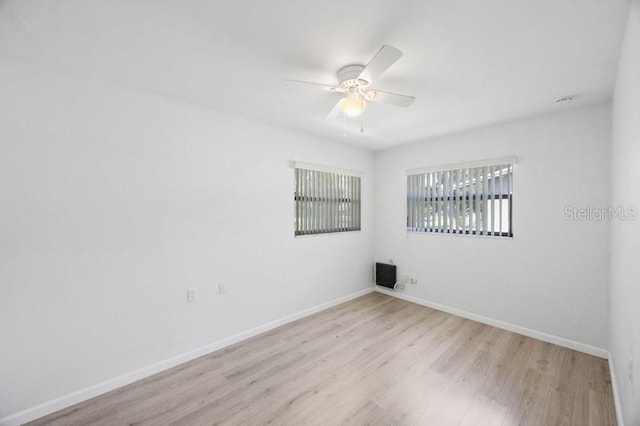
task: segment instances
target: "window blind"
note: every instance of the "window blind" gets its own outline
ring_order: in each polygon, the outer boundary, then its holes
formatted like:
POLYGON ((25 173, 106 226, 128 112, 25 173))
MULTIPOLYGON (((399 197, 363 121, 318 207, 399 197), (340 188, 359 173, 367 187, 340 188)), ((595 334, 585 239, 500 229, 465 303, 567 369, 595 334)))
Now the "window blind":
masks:
POLYGON ((361 229, 360 219, 361 215, 361 177, 351 174, 295 167, 295 236, 328 233, 356 231, 361 229))
POLYGON ((512 237, 513 173, 513 162, 498 164, 450 169, 436 168, 430 171, 407 172, 407 231, 414 232, 461 234, 512 237))

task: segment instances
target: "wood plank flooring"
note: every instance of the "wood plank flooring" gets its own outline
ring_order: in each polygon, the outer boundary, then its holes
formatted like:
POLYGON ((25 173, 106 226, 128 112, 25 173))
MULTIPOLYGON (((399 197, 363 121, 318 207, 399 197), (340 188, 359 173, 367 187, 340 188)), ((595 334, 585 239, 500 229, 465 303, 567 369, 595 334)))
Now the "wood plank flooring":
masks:
POLYGON ((32 425, 335 425, 397 425, 470 426, 553 425, 604 426, 616 424, 608 366, 605 360, 377 293, 373 293, 276 329, 32 422, 32 425))

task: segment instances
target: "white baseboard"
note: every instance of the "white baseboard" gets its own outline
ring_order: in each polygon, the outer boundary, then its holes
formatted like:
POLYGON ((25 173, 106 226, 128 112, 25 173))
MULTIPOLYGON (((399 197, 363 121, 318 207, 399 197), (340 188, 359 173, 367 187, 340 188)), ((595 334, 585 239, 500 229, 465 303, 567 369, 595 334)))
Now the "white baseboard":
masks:
POLYGON ((374 288, 367 288, 359 291, 281 318, 199 348, 153 364, 86 388, 74 392, 25 410, 10 415, 0 419, 0 426, 16 426, 25 423, 118 388, 207 354, 260 334, 280 326, 367 294, 373 292, 374 288))
POLYGON ((611 379, 611 383, 613 392, 613 396, 618 426, 624 426, 624 420, 622 412, 622 408, 621 403, 619 397, 619 391, 613 362, 611 353, 608 353, 608 360, 611 379))
POLYGON ((519 326, 452 307, 401 293, 382 287, 376 286, 375 290, 382 293, 428 307, 445 312, 468 319, 520 334, 537 339, 606 359, 608 358, 608 351, 604 349, 557 336, 519 326))

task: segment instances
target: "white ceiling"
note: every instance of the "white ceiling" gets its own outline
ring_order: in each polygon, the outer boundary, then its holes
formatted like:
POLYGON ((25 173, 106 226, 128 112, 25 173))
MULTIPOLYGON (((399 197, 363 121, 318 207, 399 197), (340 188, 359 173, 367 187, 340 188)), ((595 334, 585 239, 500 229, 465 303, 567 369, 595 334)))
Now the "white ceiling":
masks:
POLYGON ((606 101, 611 96, 628 8, 628 0, 401 0, 315 0, 0 0, 0 52, 239 114, 270 123, 377 150, 434 136, 567 108, 552 102, 563 95, 577 95, 571 107, 606 101), (405 55, 372 85, 377 89, 417 96, 416 102, 409 109, 371 103, 360 119, 347 120, 347 133, 343 136, 343 120, 326 121, 324 117, 336 102, 338 94, 282 86, 282 80, 288 78, 336 84, 335 72, 345 64, 366 64, 384 43, 400 48, 405 55), (361 121, 366 129, 359 133, 361 121))

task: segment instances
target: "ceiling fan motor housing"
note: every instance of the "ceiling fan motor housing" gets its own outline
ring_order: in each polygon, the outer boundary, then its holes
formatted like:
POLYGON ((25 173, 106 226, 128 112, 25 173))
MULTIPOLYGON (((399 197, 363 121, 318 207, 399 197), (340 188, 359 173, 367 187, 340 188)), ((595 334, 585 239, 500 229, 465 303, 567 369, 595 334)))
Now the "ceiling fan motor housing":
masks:
POLYGON ((338 81, 340 82, 339 87, 344 89, 357 88, 366 88, 371 83, 363 79, 358 78, 362 72, 366 67, 362 65, 348 65, 338 70, 337 75, 338 81))

